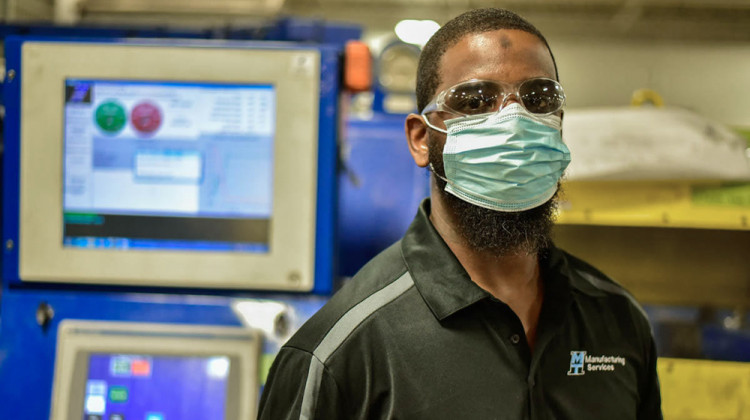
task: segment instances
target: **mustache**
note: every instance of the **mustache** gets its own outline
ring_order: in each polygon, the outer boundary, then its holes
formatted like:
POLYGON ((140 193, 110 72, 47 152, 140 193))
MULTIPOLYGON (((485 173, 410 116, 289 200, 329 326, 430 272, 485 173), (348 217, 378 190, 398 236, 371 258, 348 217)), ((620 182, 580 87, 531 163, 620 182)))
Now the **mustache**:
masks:
POLYGON ((558 181, 558 190, 550 200, 535 208, 518 212, 503 212, 487 209, 467 202, 445 191, 446 182, 444 169, 441 144, 431 136, 428 140, 428 157, 433 180, 436 184, 445 207, 449 210, 456 229, 470 249, 478 252, 489 253, 498 257, 523 254, 536 254, 552 245, 551 237, 557 211, 560 184, 558 181))

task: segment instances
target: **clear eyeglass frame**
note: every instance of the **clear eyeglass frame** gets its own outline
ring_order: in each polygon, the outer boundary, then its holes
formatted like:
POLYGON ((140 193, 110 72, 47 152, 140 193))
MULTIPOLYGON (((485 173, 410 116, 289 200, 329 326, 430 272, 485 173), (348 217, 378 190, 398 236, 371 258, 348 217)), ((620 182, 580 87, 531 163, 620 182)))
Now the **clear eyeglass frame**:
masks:
MULTIPOLYGON (((564 91, 560 83, 553 79, 540 77, 525 80, 515 84, 510 84, 493 80, 473 79, 461 82, 438 93, 432 101, 426 105, 421 114, 428 126, 441 132, 445 132, 444 128, 437 127, 429 121, 428 114, 435 113, 448 113, 450 118, 440 118, 443 123, 447 119, 490 114, 498 112, 503 109, 510 98, 512 98, 528 111, 536 115, 543 116, 553 114, 563 109, 566 99, 564 91), (495 90, 496 96, 488 98, 495 101, 491 106, 480 109, 485 112, 462 112, 448 103, 466 100, 467 95, 473 91, 479 94, 483 93, 481 86, 487 86, 495 90), (527 102, 543 100, 546 94, 546 99, 551 99, 555 102, 541 110, 546 112, 534 112, 540 109, 534 109, 534 102, 527 102), (552 93, 538 94, 533 90, 529 92, 527 90, 537 84, 545 92, 552 88, 552 93)), ((471 97, 467 100, 477 99, 471 97)), ((479 100, 486 100, 486 97, 479 100)))

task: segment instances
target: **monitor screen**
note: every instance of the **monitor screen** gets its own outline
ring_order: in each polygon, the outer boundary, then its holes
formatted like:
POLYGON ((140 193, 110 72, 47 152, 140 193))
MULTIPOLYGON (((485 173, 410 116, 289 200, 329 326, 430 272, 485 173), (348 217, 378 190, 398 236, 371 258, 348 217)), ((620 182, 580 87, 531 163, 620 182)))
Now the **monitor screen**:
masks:
POLYGON ((63 178, 63 246, 80 248, 153 249, 256 252, 265 253, 269 251, 270 226, 273 216, 274 129, 276 124, 274 86, 197 82, 65 79, 63 178))
POLYGON ((226 356, 198 357, 92 353, 88 358, 88 371, 85 388, 83 414, 86 420, 119 420, 132 419, 155 420, 200 420, 204 419, 221 420, 225 419, 230 358, 226 356))

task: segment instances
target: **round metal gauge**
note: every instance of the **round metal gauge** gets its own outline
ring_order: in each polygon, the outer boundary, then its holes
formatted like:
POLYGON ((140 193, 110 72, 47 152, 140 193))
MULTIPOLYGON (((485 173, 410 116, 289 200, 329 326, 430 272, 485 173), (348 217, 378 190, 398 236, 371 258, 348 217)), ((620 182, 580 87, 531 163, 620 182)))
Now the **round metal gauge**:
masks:
POLYGON ((416 74, 420 51, 420 49, 414 45, 398 42, 388 45, 384 48, 379 57, 378 76, 378 81, 384 91, 388 93, 413 93, 416 85, 416 74))

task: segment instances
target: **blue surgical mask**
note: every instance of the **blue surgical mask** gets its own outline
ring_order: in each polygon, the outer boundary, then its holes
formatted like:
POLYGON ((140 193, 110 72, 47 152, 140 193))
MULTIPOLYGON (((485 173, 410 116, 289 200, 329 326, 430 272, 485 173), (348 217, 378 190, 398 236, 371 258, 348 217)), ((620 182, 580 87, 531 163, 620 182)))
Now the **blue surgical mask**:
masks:
POLYGON ((450 119, 445 121, 447 137, 443 153, 446 186, 445 191, 467 202, 492 210, 507 212, 516 212, 534 208, 548 201, 556 192, 558 182, 570 161, 570 152, 561 139, 561 118, 554 115, 538 115, 530 113, 517 103, 511 103, 496 113, 450 119))

